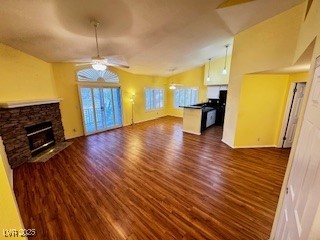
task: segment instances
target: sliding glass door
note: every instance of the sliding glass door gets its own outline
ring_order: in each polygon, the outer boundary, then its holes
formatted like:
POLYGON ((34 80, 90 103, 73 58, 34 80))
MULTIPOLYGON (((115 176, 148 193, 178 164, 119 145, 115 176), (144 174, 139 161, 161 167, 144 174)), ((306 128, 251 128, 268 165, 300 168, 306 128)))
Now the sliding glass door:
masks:
POLYGON ((122 126, 122 107, 121 102, 120 87, 84 87, 80 86, 79 89, 80 94, 82 111, 83 115, 84 129, 86 135, 122 126))

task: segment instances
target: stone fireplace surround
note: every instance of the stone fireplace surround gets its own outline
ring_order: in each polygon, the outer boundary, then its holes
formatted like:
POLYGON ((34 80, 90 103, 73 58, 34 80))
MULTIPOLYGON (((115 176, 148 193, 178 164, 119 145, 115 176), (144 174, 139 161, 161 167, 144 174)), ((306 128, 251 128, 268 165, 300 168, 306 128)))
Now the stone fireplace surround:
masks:
POLYGON ((48 100, 26 101, 0 103, 0 135, 3 141, 10 166, 14 168, 32 159, 30 147, 29 146, 29 142, 25 128, 43 122, 51 121, 56 144, 65 140, 64 131, 61 120, 61 115, 59 105, 60 99, 50 99, 48 100))

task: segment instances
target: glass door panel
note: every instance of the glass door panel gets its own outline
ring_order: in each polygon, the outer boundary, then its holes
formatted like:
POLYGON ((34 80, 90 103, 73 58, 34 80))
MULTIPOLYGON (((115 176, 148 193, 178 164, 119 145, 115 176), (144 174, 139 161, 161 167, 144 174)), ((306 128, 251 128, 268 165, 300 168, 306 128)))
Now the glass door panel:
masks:
POLYGON ((83 114, 85 130, 88 133, 95 132, 96 130, 95 118, 93 102, 92 93, 91 88, 81 88, 81 94, 82 102, 83 114))
POLYGON ((100 131, 104 129, 104 113, 103 115, 104 110, 101 93, 101 90, 98 88, 93 88, 94 102, 95 112, 96 120, 97 130, 100 131))
POLYGON ((104 88, 103 91, 104 100, 105 110, 105 119, 106 119, 105 123, 107 128, 110 128, 115 126, 114 113, 114 109, 113 105, 112 96, 111 88, 104 88))
POLYGON ((120 92, 120 88, 113 88, 112 90, 114 111, 115 121, 115 125, 118 126, 122 125, 122 116, 121 101, 120 92))

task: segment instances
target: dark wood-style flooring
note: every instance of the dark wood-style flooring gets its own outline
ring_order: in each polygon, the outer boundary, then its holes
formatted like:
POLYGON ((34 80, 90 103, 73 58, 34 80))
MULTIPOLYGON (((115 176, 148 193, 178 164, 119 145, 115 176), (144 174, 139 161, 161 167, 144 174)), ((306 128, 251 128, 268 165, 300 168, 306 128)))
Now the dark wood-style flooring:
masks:
POLYGON ((215 239, 268 239, 289 154, 288 150, 271 148, 257 149, 232 149, 220 141, 222 133, 221 127, 212 127, 200 136, 182 133, 182 120, 173 116, 159 119, 98 134, 74 139, 72 145, 45 163, 33 163, 25 164, 14 170, 14 189, 25 228, 37 229, 37 236, 29 239, 98 239, 215 239))

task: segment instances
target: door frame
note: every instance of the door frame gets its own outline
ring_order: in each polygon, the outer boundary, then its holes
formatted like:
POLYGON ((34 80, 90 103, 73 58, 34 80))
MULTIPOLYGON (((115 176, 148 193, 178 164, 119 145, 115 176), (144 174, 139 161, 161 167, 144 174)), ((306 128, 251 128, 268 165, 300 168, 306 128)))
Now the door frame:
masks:
POLYGON ((77 83, 78 91, 78 95, 80 106, 82 122, 84 135, 87 136, 103 132, 109 130, 115 129, 123 127, 124 123, 123 121, 124 121, 123 107, 122 92, 121 85, 119 84, 102 83, 98 83, 94 82, 95 83, 87 82, 80 82, 82 83, 77 83), (102 130, 98 130, 92 133, 87 133, 85 129, 86 129, 85 126, 84 116, 81 94, 81 88, 86 88, 84 87, 91 88, 119 88, 120 95, 121 109, 121 116, 122 124, 118 126, 107 128, 102 130))
MULTIPOLYGON (((292 102, 295 94, 294 95, 294 90, 296 86, 296 84, 302 83, 306 84, 306 81, 294 81, 296 82, 291 82, 287 98, 286 102, 286 106, 283 117, 281 128, 278 140, 277 147, 278 148, 282 148, 283 140, 284 135, 286 130, 288 121, 290 120, 289 118, 291 107, 292 102)), ((302 110, 300 108, 299 118, 300 118, 302 110)), ((304 102, 304 99, 303 100, 304 102)))

